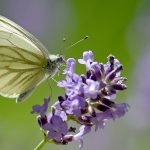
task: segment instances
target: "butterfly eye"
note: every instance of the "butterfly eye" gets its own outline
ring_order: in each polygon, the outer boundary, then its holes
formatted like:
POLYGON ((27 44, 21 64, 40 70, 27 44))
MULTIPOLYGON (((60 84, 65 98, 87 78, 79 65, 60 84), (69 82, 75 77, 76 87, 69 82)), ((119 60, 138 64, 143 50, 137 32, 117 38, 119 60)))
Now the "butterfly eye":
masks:
POLYGON ((56 63, 60 65, 64 63, 65 61, 64 57, 63 56, 59 56, 56 60, 56 63))
POLYGON ((61 56, 60 59, 61 62, 65 62, 65 60, 63 56, 61 56))

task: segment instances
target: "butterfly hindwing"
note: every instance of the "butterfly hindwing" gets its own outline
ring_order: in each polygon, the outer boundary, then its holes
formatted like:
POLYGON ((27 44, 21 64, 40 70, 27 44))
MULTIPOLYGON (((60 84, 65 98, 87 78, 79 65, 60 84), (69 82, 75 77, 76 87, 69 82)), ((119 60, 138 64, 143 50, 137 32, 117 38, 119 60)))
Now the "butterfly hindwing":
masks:
MULTIPOLYGON (((28 60, 21 56, 20 55, 22 55, 21 50, 21 49, 19 50, 20 54, 19 56, 16 55, 16 57, 12 56, 9 57, 8 53, 7 52, 7 48, 9 52, 11 49, 11 52, 17 48, 0 47, 0 61, 2 61, 5 63, 0 63, 0 92, 3 96, 10 97, 17 97, 21 94, 34 87, 40 82, 44 79, 45 75, 44 71, 41 65, 43 63, 39 61, 36 61, 38 62, 28 60), (4 50, 2 54, 1 51, 1 50, 4 50), (6 54, 4 53, 5 51, 6 53, 6 54)), ((31 56, 33 55, 29 56, 34 58, 36 56, 31 56)))

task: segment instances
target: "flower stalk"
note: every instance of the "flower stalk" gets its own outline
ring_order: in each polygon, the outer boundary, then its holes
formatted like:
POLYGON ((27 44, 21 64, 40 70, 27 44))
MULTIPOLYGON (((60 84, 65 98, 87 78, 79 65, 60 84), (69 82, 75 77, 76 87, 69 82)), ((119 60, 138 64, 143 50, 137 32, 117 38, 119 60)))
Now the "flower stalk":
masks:
POLYGON ((42 150, 42 148, 46 145, 47 141, 45 137, 34 149, 35 150, 42 150))

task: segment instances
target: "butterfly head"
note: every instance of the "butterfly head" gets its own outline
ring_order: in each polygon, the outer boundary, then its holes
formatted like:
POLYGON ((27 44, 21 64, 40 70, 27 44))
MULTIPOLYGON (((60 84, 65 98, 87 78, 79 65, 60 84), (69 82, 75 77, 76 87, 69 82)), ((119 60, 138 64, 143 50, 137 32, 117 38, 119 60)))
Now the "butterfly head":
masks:
POLYGON ((49 76, 47 77, 52 77, 58 70, 61 65, 65 63, 65 60, 63 56, 61 55, 49 55, 49 60, 48 58, 47 64, 45 70, 46 68, 46 74, 49 76))
POLYGON ((50 55, 49 57, 51 62, 55 65, 57 65, 57 67, 60 67, 65 61, 64 57, 61 55, 50 55))

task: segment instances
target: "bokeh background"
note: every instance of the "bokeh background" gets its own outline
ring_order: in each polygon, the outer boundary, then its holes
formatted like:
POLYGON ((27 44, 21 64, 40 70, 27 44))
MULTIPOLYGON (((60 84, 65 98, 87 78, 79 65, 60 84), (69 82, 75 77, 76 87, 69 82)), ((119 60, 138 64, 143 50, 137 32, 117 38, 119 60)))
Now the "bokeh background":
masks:
MULTIPOLYGON (((14 21, 26 29, 38 38, 48 48, 49 52, 55 54, 60 53, 61 46, 62 47, 68 46, 84 37, 84 36, 89 35, 89 39, 64 52, 65 58, 73 57, 78 58, 82 57, 83 51, 91 49, 94 52, 96 61, 106 62, 106 59, 109 54, 113 54, 120 60, 124 67, 123 76, 125 76, 129 79, 127 80, 128 90, 118 94, 116 101, 121 102, 125 101, 129 103, 130 109, 128 113, 122 118, 115 121, 116 122, 110 121, 105 129, 95 133, 94 131, 86 136, 84 140, 84 150, 150 150, 150 0, 111 0, 107 1, 101 0, 88 0, 84 1, 78 0, 64 0, 0 0, 0 14, 14 21), (66 37, 66 43, 62 42, 62 37, 66 37)), ((42 103, 43 98, 52 95, 53 99, 53 103, 57 98, 57 96, 63 94, 62 90, 57 87, 55 81, 50 81, 51 87, 50 89, 46 81, 39 86, 28 100, 20 104, 16 104, 14 100, 0 97, 0 150, 33 150, 36 145, 42 140, 42 134, 39 129, 38 125, 36 121, 36 116, 30 114, 32 105, 42 103)), ((66 146, 58 146, 51 144, 45 145, 44 150, 78 150, 78 143, 74 142, 66 146)), ((77 65, 77 71, 82 72, 80 65, 77 65)), ((55 79, 59 78, 56 73, 55 79)))

